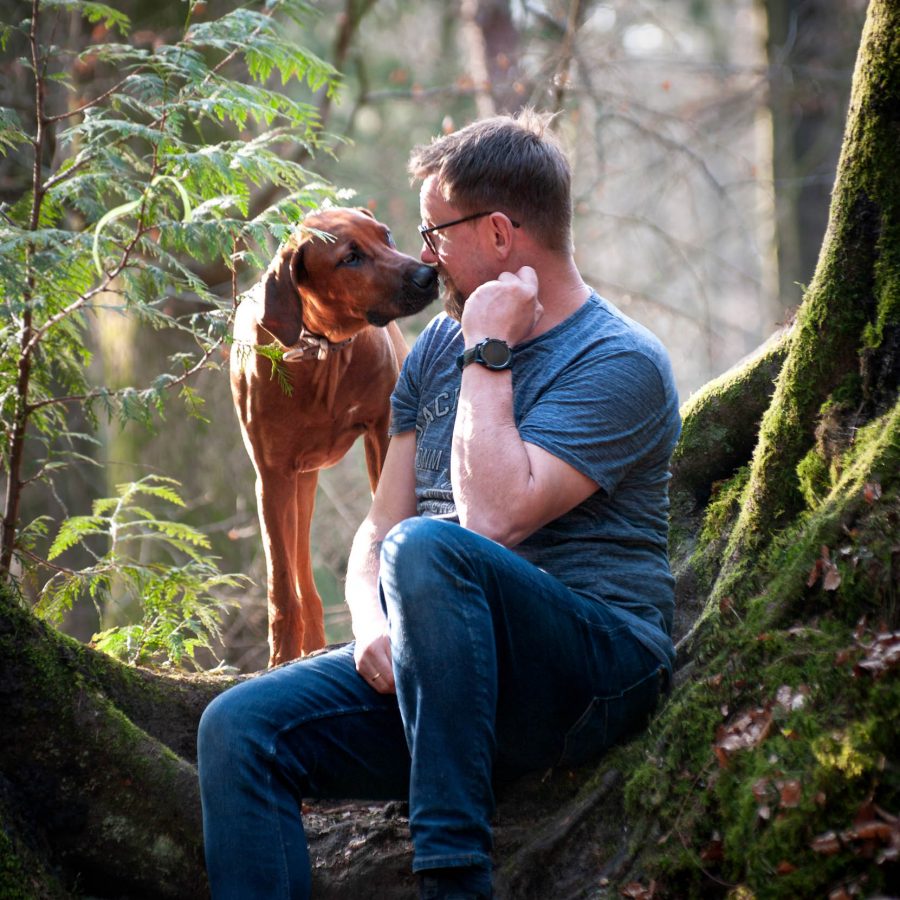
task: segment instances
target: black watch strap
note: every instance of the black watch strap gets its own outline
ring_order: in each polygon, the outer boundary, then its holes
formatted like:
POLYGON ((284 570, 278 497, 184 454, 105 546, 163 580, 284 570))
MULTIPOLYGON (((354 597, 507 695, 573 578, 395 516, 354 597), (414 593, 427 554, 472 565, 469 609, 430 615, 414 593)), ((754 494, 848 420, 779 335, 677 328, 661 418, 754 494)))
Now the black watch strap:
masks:
POLYGON ((487 338, 465 351, 457 357, 457 364, 460 370, 472 363, 477 363, 492 371, 501 371, 511 368, 512 362, 512 350, 506 342, 499 339, 487 338))

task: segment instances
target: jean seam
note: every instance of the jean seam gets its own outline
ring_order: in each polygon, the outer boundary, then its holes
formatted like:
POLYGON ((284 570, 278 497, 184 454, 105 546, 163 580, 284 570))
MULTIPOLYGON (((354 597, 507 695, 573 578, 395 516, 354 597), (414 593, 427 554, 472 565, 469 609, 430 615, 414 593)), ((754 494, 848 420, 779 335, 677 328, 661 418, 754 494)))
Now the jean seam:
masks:
POLYGON ((288 896, 290 892, 290 879, 286 843, 281 824, 281 820, 275 799, 272 781, 272 767, 266 766, 267 803, 272 820, 276 822, 278 827, 279 855, 280 866, 278 875, 280 882, 279 888, 283 896, 288 896))
POLYGON ((415 858, 412 865, 412 872, 417 873, 424 870, 440 868, 449 868, 491 865, 491 858, 489 854, 476 853, 458 854, 436 854, 415 858))
MULTIPOLYGON (((478 676, 477 683, 479 687, 480 701, 486 710, 490 705, 490 698, 487 693, 485 676, 486 672, 484 645, 485 636, 478 633, 477 629, 473 628, 472 619, 473 607, 470 601, 464 603, 464 616, 469 639, 475 651, 473 662, 478 676), (481 640, 475 640, 480 636, 481 640)), ((493 630, 493 624, 489 606, 481 593, 478 593, 478 600, 485 608, 484 613, 493 630)), ((473 788, 478 786, 472 783, 473 773, 469 773, 468 780, 473 788)), ((495 729, 497 724, 495 722, 490 734, 496 739, 495 729)), ((466 600, 470 600, 471 590, 466 590, 466 600)))
POLYGON ((659 677, 659 670, 662 664, 655 660, 652 670, 646 675, 632 683, 628 686, 620 689, 619 693, 602 695, 600 694, 594 694, 592 700, 597 700, 605 702, 615 701, 621 699, 628 693, 642 686, 651 679, 659 677))
POLYGON ((385 713, 390 711, 380 706, 364 705, 360 706, 343 707, 326 711, 312 715, 302 716, 292 720, 284 725, 274 733, 271 744, 263 749, 269 758, 277 757, 277 743, 282 740, 283 735, 299 726, 330 718, 335 718, 362 713, 385 713))

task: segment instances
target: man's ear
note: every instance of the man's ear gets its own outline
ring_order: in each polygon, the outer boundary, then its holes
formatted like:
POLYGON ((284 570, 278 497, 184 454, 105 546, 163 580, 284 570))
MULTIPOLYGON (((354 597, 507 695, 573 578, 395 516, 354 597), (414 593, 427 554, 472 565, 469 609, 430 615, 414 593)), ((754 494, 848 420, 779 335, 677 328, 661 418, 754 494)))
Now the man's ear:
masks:
POLYGON ((509 217, 500 212, 494 212, 489 218, 491 228, 490 237, 495 251, 499 259, 506 260, 512 251, 513 235, 515 230, 509 217))
POLYGON ((263 294, 263 310, 259 321, 260 325, 283 345, 287 347, 293 346, 299 338, 302 327, 302 312, 299 288, 306 276, 306 271, 303 259, 304 245, 291 240, 284 245, 266 275, 263 294))

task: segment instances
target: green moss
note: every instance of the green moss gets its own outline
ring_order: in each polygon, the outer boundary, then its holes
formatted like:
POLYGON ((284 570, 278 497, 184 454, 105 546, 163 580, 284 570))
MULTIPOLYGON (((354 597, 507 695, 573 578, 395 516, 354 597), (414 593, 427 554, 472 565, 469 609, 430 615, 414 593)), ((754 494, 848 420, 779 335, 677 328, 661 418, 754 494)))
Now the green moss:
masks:
POLYGON ((10 814, 4 803, 0 799, 0 896, 5 900, 66 900, 70 895, 63 889, 58 880, 38 853, 26 845, 19 835, 14 821, 15 817, 10 814))
POLYGON ((750 474, 749 466, 742 466, 732 477, 714 485, 711 499, 706 509, 700 539, 701 544, 719 542, 729 529, 740 509, 750 474))
MULTIPOLYGON (((900 681, 896 667, 878 677, 856 667, 875 633, 859 634, 863 617, 882 630, 898 629, 896 539, 900 517, 900 405, 859 429, 830 465, 814 450, 800 469, 800 481, 815 491, 813 508, 798 516, 755 557, 748 554, 735 561, 727 596, 720 581, 694 648, 691 670, 638 748, 641 758, 625 785, 626 816, 631 820, 654 819, 662 834, 655 846, 642 850, 640 871, 658 880, 666 897, 706 895, 714 883, 730 883, 763 898, 827 896, 836 886, 860 884, 868 896, 890 888, 897 871, 872 860, 882 848, 853 839, 853 823, 871 800, 892 815, 900 812, 900 771, 896 764, 896 747, 900 745, 900 681), (754 712, 769 720, 762 738, 730 752, 716 751, 717 742, 745 716, 754 712), (834 854, 815 852, 814 840, 830 831, 843 836, 834 854), (826 586, 823 559, 835 569, 826 586)), ((701 547, 730 523, 746 476, 740 473, 720 487, 707 513, 701 547)))
POLYGON ((797 475, 800 489, 808 509, 814 509, 820 504, 831 488, 831 479, 828 465, 815 447, 809 451, 801 460, 797 467, 797 475))

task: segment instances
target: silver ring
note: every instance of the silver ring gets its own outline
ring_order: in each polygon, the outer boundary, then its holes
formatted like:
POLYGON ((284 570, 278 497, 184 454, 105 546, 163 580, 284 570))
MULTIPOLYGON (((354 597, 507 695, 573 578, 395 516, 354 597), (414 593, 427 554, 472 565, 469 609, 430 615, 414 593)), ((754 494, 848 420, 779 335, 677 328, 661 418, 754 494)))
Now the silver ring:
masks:
POLYGON ((377 672, 376 674, 372 676, 370 680, 373 682, 377 680, 377 679, 381 677, 381 673, 377 672))

